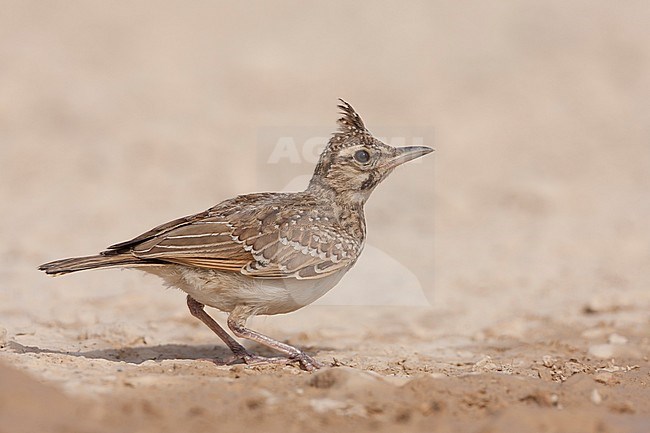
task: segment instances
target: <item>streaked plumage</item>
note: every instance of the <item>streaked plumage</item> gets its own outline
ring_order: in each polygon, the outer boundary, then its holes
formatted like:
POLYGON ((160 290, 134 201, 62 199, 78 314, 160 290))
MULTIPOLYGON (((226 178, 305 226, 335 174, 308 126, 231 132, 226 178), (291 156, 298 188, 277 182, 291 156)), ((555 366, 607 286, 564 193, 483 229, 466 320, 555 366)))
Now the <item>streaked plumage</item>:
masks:
POLYGON ((427 147, 394 148, 375 139, 366 128, 360 117, 349 104, 341 100, 342 118, 338 120, 339 128, 323 151, 307 190, 296 193, 262 193, 243 195, 222 202, 204 212, 181 218, 159 226, 131 240, 113 245, 99 255, 59 260, 42 265, 38 268, 53 276, 88 269, 117 266, 137 268, 159 276, 169 285, 186 291, 191 313, 201 319, 225 341, 237 356, 247 362, 257 362, 261 358, 251 355, 223 331, 201 308, 205 304, 230 313, 228 324, 236 335, 262 343, 284 352, 307 369, 317 368, 319 364, 303 352, 245 328, 245 320, 252 315, 286 313, 311 303, 331 289, 354 264, 363 250, 366 234, 366 228, 363 207, 371 192, 397 165, 430 152, 427 147))

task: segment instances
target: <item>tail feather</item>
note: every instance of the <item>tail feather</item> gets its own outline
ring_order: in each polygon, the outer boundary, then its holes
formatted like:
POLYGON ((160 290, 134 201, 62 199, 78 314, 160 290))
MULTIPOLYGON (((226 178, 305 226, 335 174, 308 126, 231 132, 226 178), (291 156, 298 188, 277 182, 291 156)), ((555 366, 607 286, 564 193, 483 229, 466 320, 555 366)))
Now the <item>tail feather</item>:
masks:
POLYGON ((99 255, 62 259, 50 262, 41 265, 37 268, 47 274, 56 276, 79 271, 99 268, 127 266, 157 264, 156 260, 145 260, 139 259, 129 254, 111 256, 99 255))

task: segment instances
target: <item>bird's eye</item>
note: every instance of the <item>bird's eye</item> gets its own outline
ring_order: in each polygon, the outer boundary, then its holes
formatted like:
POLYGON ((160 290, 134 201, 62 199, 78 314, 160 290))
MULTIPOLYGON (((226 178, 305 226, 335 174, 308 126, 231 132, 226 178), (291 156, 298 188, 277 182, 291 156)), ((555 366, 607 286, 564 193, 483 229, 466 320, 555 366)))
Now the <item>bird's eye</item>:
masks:
POLYGON ((359 162, 364 164, 368 162, 370 158, 370 154, 365 150, 358 150, 354 155, 355 160, 359 162))

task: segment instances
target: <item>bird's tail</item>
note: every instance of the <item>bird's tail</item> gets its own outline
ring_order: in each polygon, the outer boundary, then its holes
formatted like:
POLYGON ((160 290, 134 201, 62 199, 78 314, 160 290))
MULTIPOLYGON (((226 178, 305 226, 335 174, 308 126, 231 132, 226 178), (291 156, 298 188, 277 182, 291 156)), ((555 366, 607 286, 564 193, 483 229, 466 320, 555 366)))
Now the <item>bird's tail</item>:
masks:
POLYGON ((39 266, 38 269, 45 272, 47 274, 56 276, 79 271, 99 268, 112 267, 154 264, 146 260, 139 259, 129 254, 107 255, 100 255, 62 259, 46 263, 39 266))

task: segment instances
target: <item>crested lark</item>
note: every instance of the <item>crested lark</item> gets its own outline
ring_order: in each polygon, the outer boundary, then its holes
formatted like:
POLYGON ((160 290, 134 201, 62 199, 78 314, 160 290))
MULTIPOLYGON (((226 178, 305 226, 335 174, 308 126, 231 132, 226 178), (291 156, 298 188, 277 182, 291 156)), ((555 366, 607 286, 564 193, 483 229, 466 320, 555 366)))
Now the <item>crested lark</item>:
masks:
POLYGON ((187 303, 191 314, 201 320, 227 344, 237 359, 249 364, 266 362, 281 363, 298 362, 304 369, 312 370, 320 367, 319 363, 301 350, 270 338, 246 327, 246 320, 253 315, 271 315, 291 312, 311 303, 329 291, 356 262, 363 248, 366 234, 364 205, 374 188, 399 165, 429 153, 433 149, 420 146, 396 148, 383 143, 372 136, 359 116, 349 104, 341 100, 339 126, 322 153, 307 189, 296 193, 259 193, 239 196, 222 202, 203 212, 166 223, 128 241, 113 245, 97 255, 59 260, 41 265, 39 269, 53 276, 94 268, 117 267, 136 268, 159 276, 170 286, 176 287, 187 293, 187 303), (227 325, 236 336, 254 341, 284 353, 287 357, 266 358, 254 355, 237 342, 204 311, 205 304, 228 313, 227 325))

